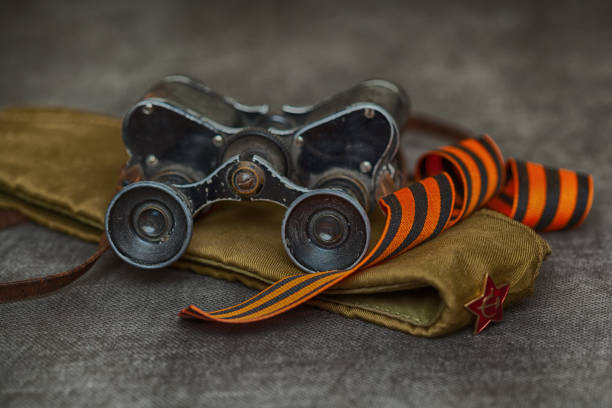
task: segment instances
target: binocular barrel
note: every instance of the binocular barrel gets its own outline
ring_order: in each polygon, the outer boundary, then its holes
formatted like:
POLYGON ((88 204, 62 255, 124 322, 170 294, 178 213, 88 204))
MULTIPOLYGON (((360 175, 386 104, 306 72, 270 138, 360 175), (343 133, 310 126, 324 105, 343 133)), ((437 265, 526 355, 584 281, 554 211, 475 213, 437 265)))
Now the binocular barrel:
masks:
POLYGON ((393 84, 380 80, 368 81, 313 106, 300 108, 285 106, 282 114, 270 114, 266 106, 245 106, 215 93, 203 85, 185 77, 174 76, 165 79, 157 85, 129 112, 124 121, 123 136, 130 158, 128 165, 139 169, 142 180, 128 185, 118 192, 107 209, 105 225, 110 246, 126 262, 142 268, 159 268, 172 264, 187 250, 193 231, 193 219, 217 201, 272 201, 287 208, 282 222, 281 239, 287 254, 298 267, 307 272, 351 269, 365 256, 370 242, 370 223, 367 215, 379 180, 383 175, 394 175, 393 161, 399 145, 398 120, 403 122, 408 102, 404 92, 393 84))
POLYGON ((269 163, 255 155, 250 161, 243 161, 238 155, 229 159, 216 171, 208 177, 196 183, 185 185, 170 185, 154 181, 142 181, 131 184, 121 190, 112 200, 106 214, 106 229, 110 244, 120 257, 130 264, 144 268, 159 268, 169 265, 179 259, 188 247, 193 228, 193 217, 215 202, 248 200, 257 201, 274 201, 288 207, 284 217, 281 231, 282 241, 291 259, 304 271, 311 272, 333 269, 347 269, 355 265, 365 254, 369 242, 370 228, 369 220, 363 206, 355 198, 339 189, 308 190, 293 183, 277 173, 269 163))

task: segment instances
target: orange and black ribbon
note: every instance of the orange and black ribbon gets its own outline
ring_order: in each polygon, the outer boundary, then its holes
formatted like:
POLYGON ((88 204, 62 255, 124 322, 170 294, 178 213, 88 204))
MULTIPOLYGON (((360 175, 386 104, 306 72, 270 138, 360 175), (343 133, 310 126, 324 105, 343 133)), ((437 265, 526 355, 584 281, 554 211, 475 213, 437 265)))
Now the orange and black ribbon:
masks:
POLYGON ((491 138, 486 135, 480 138, 467 138, 454 145, 425 154, 417 163, 416 182, 382 198, 378 203, 386 216, 385 228, 377 244, 359 264, 347 271, 328 271, 310 274, 298 274, 281 279, 253 297, 237 305, 211 312, 204 311, 192 305, 179 312, 180 317, 230 323, 248 323, 269 318, 296 307, 338 283, 355 272, 401 254, 419 244, 435 237, 478 209, 487 206, 537 230, 550 231, 575 227, 585 219, 591 208, 593 197, 593 176, 562 169, 551 169, 538 164, 510 159, 505 165, 500 150, 491 138))
POLYGON ((591 175, 583 174, 569 170, 546 167, 536 163, 509 159, 506 166, 508 178, 502 191, 488 203, 487 207, 500 212, 538 231, 552 231, 572 228, 581 224, 589 213, 593 199, 593 179, 591 175))

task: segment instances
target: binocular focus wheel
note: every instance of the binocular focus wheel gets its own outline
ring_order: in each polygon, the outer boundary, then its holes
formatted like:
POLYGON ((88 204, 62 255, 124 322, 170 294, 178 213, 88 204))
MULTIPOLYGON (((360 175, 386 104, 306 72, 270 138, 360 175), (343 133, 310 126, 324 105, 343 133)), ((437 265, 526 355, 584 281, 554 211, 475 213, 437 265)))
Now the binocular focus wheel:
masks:
POLYGON ((113 249, 123 260, 138 267, 151 269, 165 267, 178 260, 187 248, 191 238, 193 226, 193 221, 190 209, 182 196, 168 185, 158 182, 144 181, 131 184, 122 189, 112 200, 106 213, 105 224, 108 241, 113 249))
POLYGON ((310 273, 331 270, 347 270, 353 267, 363 258, 368 248, 370 237, 370 223, 367 215, 361 205, 352 197, 340 191, 330 190, 317 190, 302 195, 291 204, 284 217, 282 229, 282 239, 286 250, 291 259, 303 270, 310 273))

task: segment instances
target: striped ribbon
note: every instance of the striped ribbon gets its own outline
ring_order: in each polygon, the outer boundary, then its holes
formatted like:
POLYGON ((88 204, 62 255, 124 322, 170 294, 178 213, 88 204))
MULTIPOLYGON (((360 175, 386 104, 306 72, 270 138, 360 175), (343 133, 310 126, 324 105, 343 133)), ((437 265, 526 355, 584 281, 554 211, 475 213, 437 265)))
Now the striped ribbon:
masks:
POLYGON ((548 168, 538 164, 509 159, 505 166, 501 152, 492 139, 486 135, 480 138, 467 138, 454 145, 444 147, 425 154, 418 162, 416 170, 416 182, 382 198, 378 203, 386 216, 385 228, 377 244, 359 264, 347 271, 328 271, 310 274, 296 274, 280 280, 246 301, 230 307, 210 312, 204 311, 192 305, 179 312, 180 317, 238 324, 264 320, 296 307, 338 283, 355 272, 401 254, 419 244, 431 239, 483 206, 496 210, 537 230, 550 231, 574 227, 583 222, 590 210, 593 198, 593 177, 568 170, 548 168))
POLYGON ((536 163, 516 160, 511 158, 507 161, 506 170, 509 176, 501 192, 488 203, 487 207, 500 212, 538 231, 551 231, 567 229, 580 225, 589 213, 593 199, 593 179, 591 175, 577 173, 571 170, 546 167, 536 163))

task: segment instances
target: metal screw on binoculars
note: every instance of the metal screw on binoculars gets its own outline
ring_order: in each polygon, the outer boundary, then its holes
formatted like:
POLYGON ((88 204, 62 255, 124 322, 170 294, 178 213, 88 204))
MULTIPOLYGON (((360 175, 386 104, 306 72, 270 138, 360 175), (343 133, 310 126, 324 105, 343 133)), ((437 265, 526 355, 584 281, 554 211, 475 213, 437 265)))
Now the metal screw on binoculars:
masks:
POLYGON ((123 188, 112 200, 107 210, 105 224, 110 245, 119 256, 129 263, 144 268, 159 268, 177 261, 188 247, 193 228, 193 217, 220 201, 269 201, 287 207, 281 230, 281 238, 288 255, 298 267, 307 272, 350 269, 360 261, 368 249, 370 238, 370 224, 367 214, 375 201, 375 192, 382 179, 398 179, 396 156, 399 146, 398 125, 405 123, 409 100, 399 86, 383 80, 367 81, 312 106, 302 107, 284 106, 280 113, 272 115, 266 105, 247 106, 217 94, 202 84, 183 76, 169 76, 158 83, 126 115, 123 125, 123 140, 130 156, 128 167, 137 169, 142 179, 123 188))

